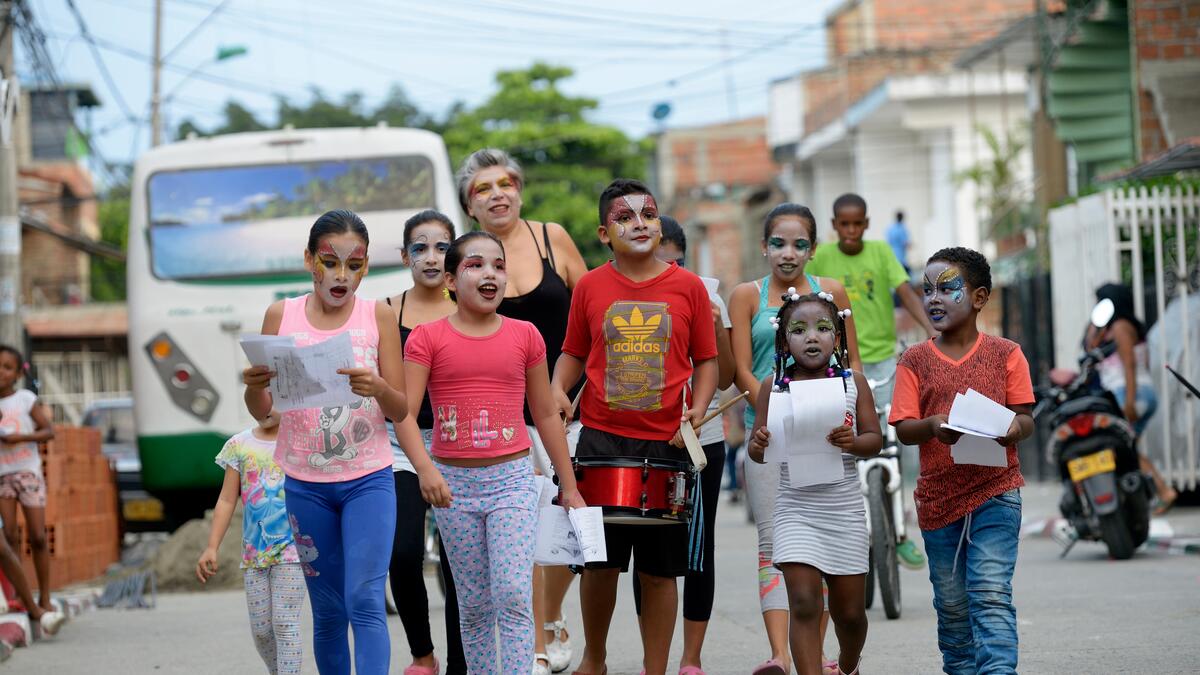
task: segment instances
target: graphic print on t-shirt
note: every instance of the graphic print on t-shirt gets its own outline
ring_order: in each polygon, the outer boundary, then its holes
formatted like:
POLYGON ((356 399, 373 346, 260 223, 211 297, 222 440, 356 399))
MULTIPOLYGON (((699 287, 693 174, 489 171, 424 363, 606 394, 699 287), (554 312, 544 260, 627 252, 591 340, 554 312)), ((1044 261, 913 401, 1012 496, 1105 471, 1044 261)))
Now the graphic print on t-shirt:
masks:
POLYGON ((665 361, 669 350, 671 322, 667 303, 619 301, 612 304, 605 313, 604 330, 606 351, 605 378, 606 399, 611 409, 625 409, 643 411, 659 410, 662 406, 662 394, 665 384, 665 361))
POLYGON ((366 403, 364 398, 347 405, 322 408, 318 420, 320 432, 320 451, 308 455, 308 463, 315 468, 323 468, 335 460, 350 461, 359 456, 359 446, 364 444, 373 436, 374 428, 365 418, 352 416, 353 411, 363 408, 366 403))
POLYGON ((876 280, 875 274, 872 270, 863 270, 857 274, 851 273, 844 273, 841 278, 851 304, 865 300, 870 301, 875 301, 876 280))

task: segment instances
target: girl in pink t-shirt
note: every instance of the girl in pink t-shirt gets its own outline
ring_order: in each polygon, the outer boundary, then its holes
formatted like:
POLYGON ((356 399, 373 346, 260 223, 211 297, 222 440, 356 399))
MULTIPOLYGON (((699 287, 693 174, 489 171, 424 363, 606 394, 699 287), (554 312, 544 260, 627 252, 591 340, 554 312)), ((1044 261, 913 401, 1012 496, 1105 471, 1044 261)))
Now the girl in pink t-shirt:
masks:
MULTIPOLYGON (((390 653, 384 595, 396 516, 391 449, 383 416, 399 421, 408 414, 399 333, 391 311, 385 305, 356 297, 355 293, 368 268, 368 234, 364 222, 349 210, 325 212, 312 226, 303 259, 313 275, 314 292, 275 303, 267 310, 262 329, 263 335, 291 335, 298 347, 315 344, 348 332, 355 356, 355 367, 340 370, 359 399, 339 406, 285 411, 282 415, 274 458, 285 473, 286 507, 314 611, 314 658, 321 673, 349 673, 351 663, 347 637, 347 622, 354 630, 355 671, 361 674, 388 672, 390 653)), ((264 365, 254 365, 243 372, 246 405, 255 419, 264 419, 272 410, 273 397, 267 388, 274 374, 264 365)), ((425 452, 410 458, 421 477, 423 495, 434 503, 448 499, 444 484, 425 452)))
MULTIPOLYGON (((500 316, 495 312, 504 296, 506 284, 504 248, 495 236, 474 231, 456 239, 445 255, 446 284, 458 306, 447 318, 415 327, 405 344, 405 370, 412 416, 428 388, 436 423, 431 453, 452 490, 451 504, 435 504, 435 515, 452 568, 458 594, 462 640, 470 673, 527 672, 534 665, 534 626, 531 602, 532 553, 537 517, 538 492, 529 455, 530 442, 523 419, 522 406, 526 400, 557 474, 564 508, 583 507, 570 464, 564 426, 551 395, 544 342, 533 324, 500 316), (494 637, 499 624, 500 648, 494 637)), ((416 430, 411 415, 397 428, 403 446, 416 430)))

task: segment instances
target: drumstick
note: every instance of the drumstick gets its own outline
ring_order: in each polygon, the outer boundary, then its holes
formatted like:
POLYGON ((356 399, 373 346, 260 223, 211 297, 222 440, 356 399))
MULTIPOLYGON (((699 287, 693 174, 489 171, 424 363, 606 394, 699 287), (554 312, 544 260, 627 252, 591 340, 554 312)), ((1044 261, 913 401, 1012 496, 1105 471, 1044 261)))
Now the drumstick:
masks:
MULTIPOLYGON (((579 403, 582 397, 584 389, 586 386, 586 382, 583 387, 582 385, 574 398, 571 402, 571 410, 572 416, 576 410, 577 411, 579 403)), ((568 422, 571 421, 564 416, 564 421, 568 422)))
POLYGON ((703 418, 693 426, 695 428, 700 428, 729 409, 738 401, 749 396, 749 391, 744 391, 731 399, 703 418))

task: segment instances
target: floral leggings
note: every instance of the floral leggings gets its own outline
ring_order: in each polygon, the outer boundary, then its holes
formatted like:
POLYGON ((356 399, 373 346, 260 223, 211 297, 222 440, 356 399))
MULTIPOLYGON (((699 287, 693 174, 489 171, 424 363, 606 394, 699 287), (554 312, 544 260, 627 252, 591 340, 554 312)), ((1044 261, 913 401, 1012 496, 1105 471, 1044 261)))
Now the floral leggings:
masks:
POLYGON ((472 675, 528 673, 533 664, 534 628, 532 609, 532 545, 536 529, 538 494, 530 458, 523 458, 490 466, 468 468, 438 464, 454 495, 450 508, 435 508, 435 516, 451 565, 458 596, 460 629, 468 670, 472 675), (498 660, 496 637, 497 624, 500 640, 498 660))
POLYGON ((304 575, 299 563, 284 563, 265 568, 244 568, 245 591, 252 635, 256 648, 272 674, 285 675, 299 674, 301 670, 302 646, 300 635, 300 618, 305 591, 304 575))

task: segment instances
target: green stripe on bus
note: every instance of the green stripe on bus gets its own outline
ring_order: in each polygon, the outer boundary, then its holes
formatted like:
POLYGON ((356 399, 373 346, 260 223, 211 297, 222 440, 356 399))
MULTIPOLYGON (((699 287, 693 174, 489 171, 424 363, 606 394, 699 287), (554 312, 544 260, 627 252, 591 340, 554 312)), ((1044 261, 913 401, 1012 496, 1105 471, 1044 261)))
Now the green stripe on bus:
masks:
POLYGON ((149 490, 164 490, 220 487, 225 471, 213 461, 229 436, 214 432, 197 432, 193 433, 152 436, 138 436, 138 444, 142 467, 141 471, 143 486, 149 490))

